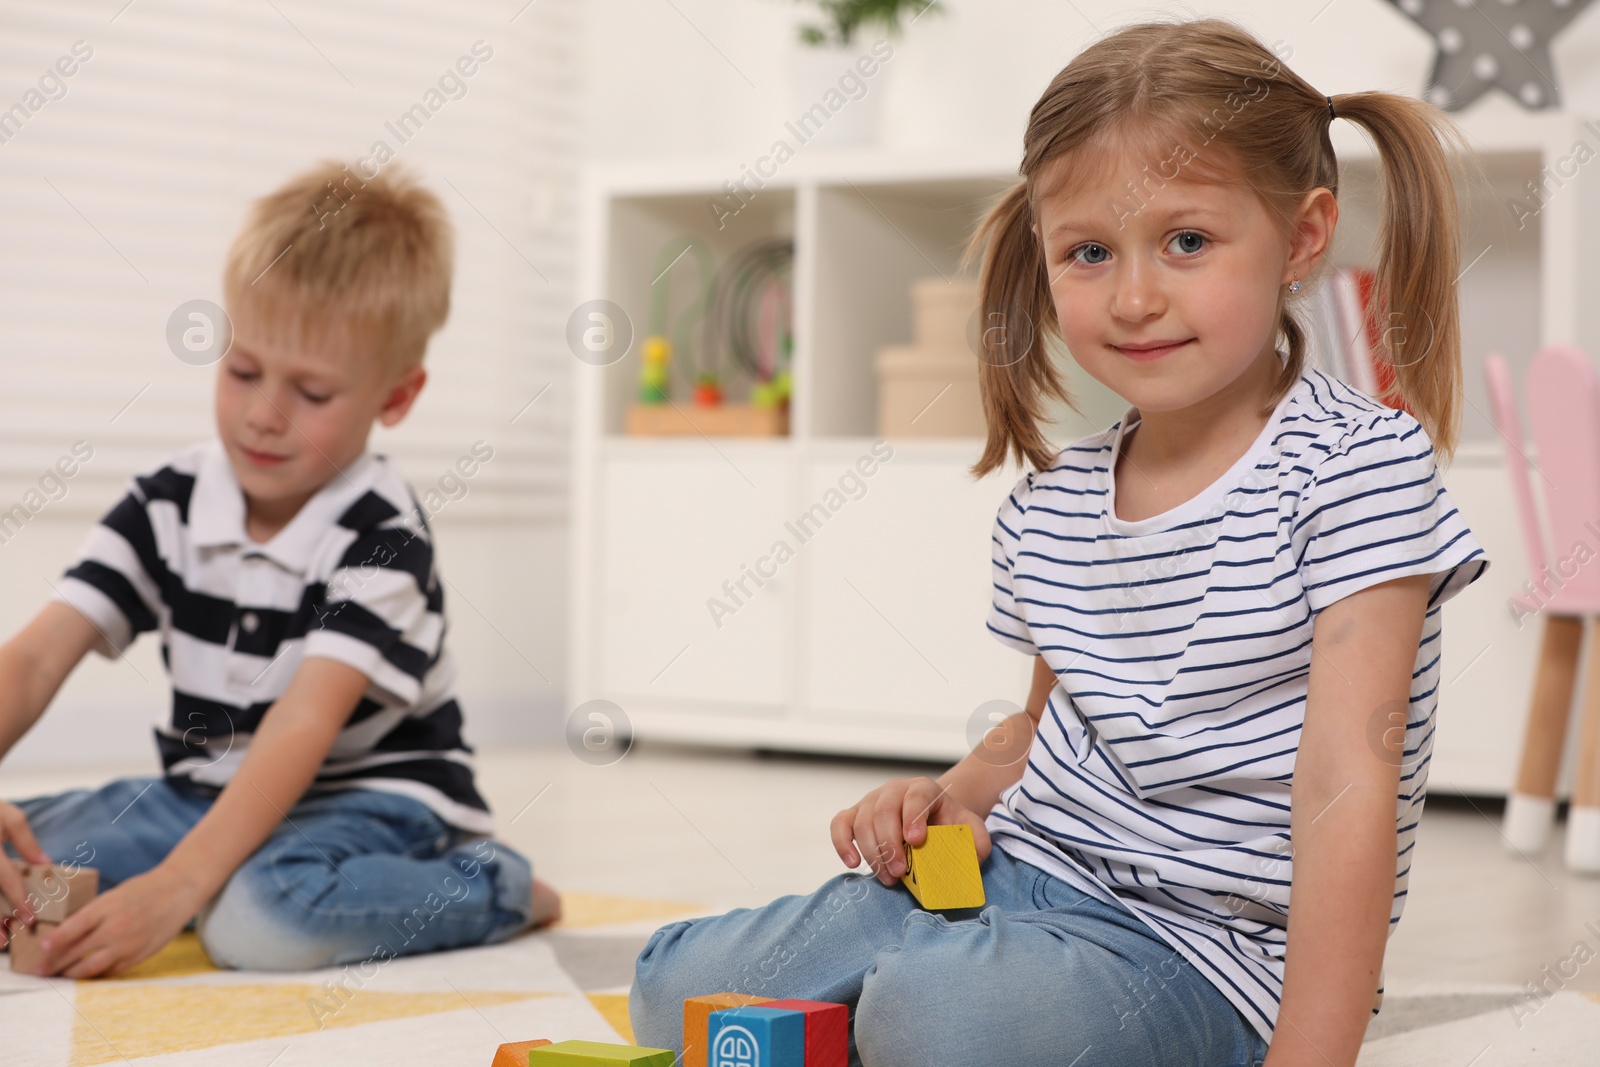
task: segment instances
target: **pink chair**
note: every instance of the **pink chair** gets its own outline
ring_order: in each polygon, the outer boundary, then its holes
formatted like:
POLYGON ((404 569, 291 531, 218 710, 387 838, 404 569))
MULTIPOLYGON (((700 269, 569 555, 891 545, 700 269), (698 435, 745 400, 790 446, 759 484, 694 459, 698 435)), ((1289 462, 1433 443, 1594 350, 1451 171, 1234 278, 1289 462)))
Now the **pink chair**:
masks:
MULTIPOLYGON (((1529 556, 1531 578, 1512 609, 1520 615, 1542 615, 1543 637, 1518 776, 1506 808, 1503 831, 1511 847, 1529 853, 1544 847, 1553 821, 1555 787, 1562 760, 1586 617, 1600 616, 1600 377, 1590 359, 1573 346, 1551 345, 1537 353, 1526 376, 1527 405, 1540 462, 1536 470, 1548 521, 1542 526, 1536 510, 1510 372, 1499 354, 1486 358, 1486 375, 1497 426, 1507 446, 1507 466, 1529 556), (1553 567, 1547 562, 1545 528, 1555 560, 1553 567)), ((1567 822, 1566 861, 1570 869, 1600 873, 1600 626, 1591 627, 1588 679, 1584 696, 1574 788, 1567 822)))

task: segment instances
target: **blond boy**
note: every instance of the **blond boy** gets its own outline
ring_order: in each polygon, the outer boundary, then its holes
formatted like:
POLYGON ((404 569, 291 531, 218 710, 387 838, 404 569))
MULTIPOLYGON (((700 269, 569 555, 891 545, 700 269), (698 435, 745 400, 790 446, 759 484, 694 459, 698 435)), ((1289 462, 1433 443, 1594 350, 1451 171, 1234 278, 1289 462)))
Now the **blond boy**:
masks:
MULTIPOLYGON (((153 954, 191 922, 218 965, 266 969, 304 969, 501 940, 559 915, 559 900, 518 853, 489 838, 493 821, 475 786, 444 635, 443 599, 429 529, 410 487, 389 459, 366 449, 372 425, 400 423, 425 383, 424 349, 448 314, 453 242, 444 208, 426 188, 389 172, 364 182, 337 164, 322 163, 258 202, 228 255, 224 287, 234 340, 218 366, 215 397, 217 436, 140 477, 94 530, 50 603, 0 649, 0 758, 26 733, 88 650, 117 657, 140 632, 158 629, 173 689, 172 721, 155 732, 164 774, 0 806, 0 842, 31 863, 55 860, 98 868, 105 891, 59 926, 42 934, 39 973, 86 977, 120 971, 153 954)), ((13 859, 0 851, 0 894, 19 904, 0 926, 32 921, 13 859)))

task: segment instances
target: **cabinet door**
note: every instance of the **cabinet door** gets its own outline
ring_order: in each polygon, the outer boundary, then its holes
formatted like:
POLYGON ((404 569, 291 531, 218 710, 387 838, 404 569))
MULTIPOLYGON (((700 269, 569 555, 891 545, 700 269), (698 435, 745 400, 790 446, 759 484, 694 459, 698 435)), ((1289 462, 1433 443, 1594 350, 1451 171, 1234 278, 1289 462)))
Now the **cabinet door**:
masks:
POLYGON ((629 706, 670 705, 688 708, 717 704, 776 711, 790 699, 792 576, 781 572, 761 588, 746 577, 739 593, 739 580, 781 534, 793 491, 792 459, 743 452, 731 443, 719 446, 726 457, 687 458, 675 447, 666 458, 613 457, 603 460, 597 564, 600 690, 629 706), (714 614, 713 598, 731 610, 714 614))
MULTIPOLYGON (((1429 772, 1428 789, 1475 794, 1505 795, 1513 784, 1529 707, 1543 626, 1542 612, 1519 620, 1510 608, 1513 601, 1524 596, 1528 575, 1527 556, 1515 508, 1507 501, 1509 477, 1501 461, 1462 457, 1444 476, 1447 491, 1492 562, 1487 572, 1443 606, 1441 666, 1437 727, 1429 772)), ((1577 746, 1570 743, 1566 754, 1571 758, 1577 746)))
MULTIPOLYGON (((998 474, 975 483, 959 460, 922 460, 904 446, 864 482, 864 494, 844 502, 801 548, 806 568, 801 620, 804 654, 802 706, 804 715, 863 725, 897 725, 939 731, 958 745, 979 706, 1003 698, 1019 706, 1026 700, 1030 658, 1000 644, 984 627, 991 600, 991 531, 998 505, 1016 479, 998 474)), ((823 501, 850 469, 856 454, 841 452, 837 459, 816 458, 807 464, 802 495, 809 501, 823 501)))

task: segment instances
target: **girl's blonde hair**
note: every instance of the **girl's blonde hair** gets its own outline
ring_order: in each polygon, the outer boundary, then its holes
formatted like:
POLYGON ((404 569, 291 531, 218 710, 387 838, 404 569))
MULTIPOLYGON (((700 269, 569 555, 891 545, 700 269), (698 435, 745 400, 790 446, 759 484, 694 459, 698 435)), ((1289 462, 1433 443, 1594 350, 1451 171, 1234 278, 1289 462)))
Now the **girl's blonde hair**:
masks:
MULTIPOLYGON (((1091 45, 1056 76, 1032 110, 1024 141, 1021 180, 985 215, 967 248, 966 264, 981 258, 981 386, 987 426, 986 447, 971 471, 979 477, 1002 466, 1011 454, 1043 471, 1057 455, 1040 428, 1049 396, 1078 409, 1047 349, 1046 335, 1060 336, 1034 205, 1054 190, 1044 186, 1048 164, 1080 149, 1130 144, 1164 148, 1163 154, 1205 174, 1247 182, 1287 233, 1296 207, 1316 187, 1338 193, 1338 168, 1328 131, 1334 115, 1361 125, 1377 145, 1385 192, 1372 311, 1380 325, 1382 355, 1394 368, 1394 385, 1383 398, 1403 397, 1447 464, 1459 431, 1460 334, 1455 283, 1459 257, 1458 212, 1448 149, 1461 146, 1460 134, 1439 109, 1409 97, 1379 92, 1340 94, 1329 101, 1247 32, 1223 20, 1209 20, 1134 25, 1091 45)), ((1302 375, 1307 334, 1283 301, 1278 324, 1289 354, 1262 415, 1269 414, 1302 375)))
POLYGON ((430 337, 448 318, 453 267, 453 231, 439 198, 396 164, 365 178, 338 161, 323 160, 256 202, 229 252, 224 271, 224 291, 231 315, 251 314, 269 328, 301 341, 316 333, 352 336, 377 350, 390 374, 421 362, 430 337))

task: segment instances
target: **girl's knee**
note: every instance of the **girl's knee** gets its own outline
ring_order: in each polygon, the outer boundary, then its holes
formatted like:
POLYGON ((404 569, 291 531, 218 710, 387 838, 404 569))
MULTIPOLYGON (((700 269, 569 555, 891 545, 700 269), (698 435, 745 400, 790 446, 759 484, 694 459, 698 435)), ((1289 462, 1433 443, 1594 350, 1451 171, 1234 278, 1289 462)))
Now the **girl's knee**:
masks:
POLYGON ((682 965, 681 936, 692 924, 689 920, 664 925, 653 933, 636 960, 634 981, 629 998, 630 1019, 637 1040, 646 1047, 679 1049, 681 1045, 682 1001, 691 997, 722 991, 691 987, 694 971, 682 965))

